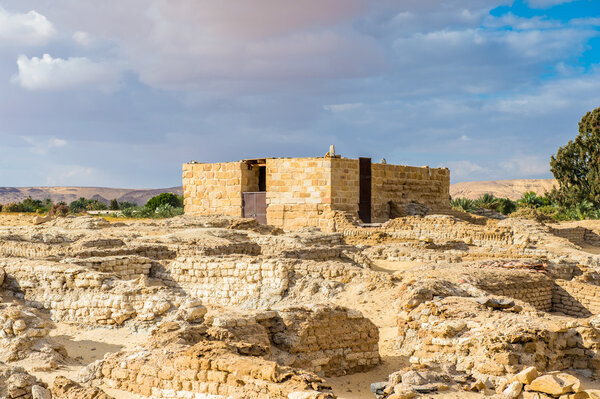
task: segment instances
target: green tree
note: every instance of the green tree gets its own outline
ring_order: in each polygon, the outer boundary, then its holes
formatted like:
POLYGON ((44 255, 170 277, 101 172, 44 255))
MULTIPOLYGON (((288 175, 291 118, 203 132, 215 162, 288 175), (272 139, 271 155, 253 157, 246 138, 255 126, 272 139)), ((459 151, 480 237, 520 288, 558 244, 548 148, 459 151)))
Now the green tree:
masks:
POLYGON ((120 209, 119 204, 117 199, 115 198, 110 201, 109 209, 112 210, 118 210, 120 209))
POLYGON ((559 148, 556 154, 551 157, 551 170, 559 185, 559 192, 558 199, 563 205, 572 206, 587 200, 596 206, 600 205, 600 107, 596 109, 585 114, 579 123, 579 133, 575 139, 570 141, 564 146, 559 148))
POLYGON ((146 204, 145 207, 153 211, 157 208, 162 205, 169 205, 175 208, 180 208, 180 201, 176 195, 171 193, 163 193, 151 198, 146 204))

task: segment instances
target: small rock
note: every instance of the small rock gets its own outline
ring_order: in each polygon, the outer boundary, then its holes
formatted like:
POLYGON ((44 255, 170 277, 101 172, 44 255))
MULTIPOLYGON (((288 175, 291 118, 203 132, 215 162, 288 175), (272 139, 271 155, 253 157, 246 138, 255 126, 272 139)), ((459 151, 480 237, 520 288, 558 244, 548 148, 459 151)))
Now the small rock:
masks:
POLYGON ((33 385, 31 391, 32 395, 32 399, 50 399, 52 398, 51 394, 49 390, 38 385, 33 385))
POLYGON ((508 399, 515 399, 521 394, 523 387, 523 383, 519 381, 514 381, 501 393, 508 399))
POLYGON ((536 368, 532 366, 525 369, 520 372, 513 377, 513 381, 518 381, 525 385, 529 385, 535 379, 539 376, 539 374, 536 368))
POLYGON ((372 383, 370 387, 371 392, 377 395, 379 395, 383 394, 387 385, 387 382, 375 382, 377 383, 372 383))

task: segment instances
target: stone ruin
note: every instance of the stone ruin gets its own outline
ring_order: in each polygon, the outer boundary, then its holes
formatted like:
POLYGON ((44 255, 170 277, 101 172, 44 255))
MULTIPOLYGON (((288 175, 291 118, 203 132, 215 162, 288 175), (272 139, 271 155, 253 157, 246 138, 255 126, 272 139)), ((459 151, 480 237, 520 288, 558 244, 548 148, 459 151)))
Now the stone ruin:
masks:
POLYGON ((364 227, 341 213, 334 216, 335 233, 309 228, 288 232, 250 220, 224 216, 180 217, 166 220, 114 222, 92 217, 59 218, 37 225, 0 227, 0 363, 4 384, 0 386, 0 398, 120 398, 127 394, 143 398, 345 398, 337 380, 347 375, 373 375, 364 397, 393 399, 469 391, 469 395, 499 395, 504 398, 587 397, 599 397, 592 384, 600 372, 600 286, 598 237, 593 227, 551 225, 511 218, 502 220, 458 213, 441 215, 405 216, 391 220, 378 227, 364 227), (150 334, 140 345, 110 351, 85 364, 73 357, 63 338, 53 333, 59 328, 80 331, 102 328, 109 332, 125 330, 150 334), (389 375, 392 359, 397 370, 389 375))

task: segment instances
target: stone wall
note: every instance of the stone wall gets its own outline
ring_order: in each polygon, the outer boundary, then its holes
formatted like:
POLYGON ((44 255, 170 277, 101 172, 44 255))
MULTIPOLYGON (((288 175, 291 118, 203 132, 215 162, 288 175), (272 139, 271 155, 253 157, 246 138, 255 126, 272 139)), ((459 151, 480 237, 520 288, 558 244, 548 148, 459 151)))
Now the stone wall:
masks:
POLYGON ((553 298, 554 284, 551 279, 537 279, 534 284, 531 280, 524 277, 521 281, 487 281, 478 283, 477 287, 495 295, 500 295, 524 301, 530 304, 540 311, 548 311, 552 310, 553 304, 553 298))
POLYGON ((267 212, 267 219, 269 224, 288 230, 293 230, 308 226, 319 227, 327 230, 327 216, 330 212, 332 201, 331 193, 332 171, 331 158, 278 158, 266 160, 267 212))
POLYGON ((289 259, 273 259, 269 257, 233 256, 210 257, 194 256, 181 257, 167 264, 163 270, 156 270, 155 276, 171 286, 181 288, 189 295, 210 305, 233 306, 240 305, 253 308, 264 308, 284 298, 288 291, 296 280, 311 275, 345 283, 364 273, 364 269, 339 262, 321 262, 309 260, 289 259))
MULTIPOLYGON (((289 230, 312 226, 329 231, 333 230, 333 211, 343 211, 354 217, 358 217, 359 189, 359 160, 353 159, 316 157, 312 158, 266 158, 266 186, 267 220, 269 224, 289 230)), ((258 191, 258 165, 251 166, 241 162, 206 164, 184 164, 183 169, 184 204, 186 213, 196 215, 223 215, 238 216, 242 214, 242 191, 258 191)), ((387 221, 390 216, 390 201, 397 205, 416 202, 435 210, 449 209, 449 170, 382 164, 372 164, 372 209, 373 221, 387 221)))
POLYGON ((248 170, 248 166, 242 161, 225 163, 188 163, 183 165, 183 179, 184 209, 187 214, 200 215, 217 215, 242 216, 242 181, 249 183, 251 171, 248 170))
POLYGON ((359 161, 354 159, 336 158, 331 158, 332 188, 331 186, 332 209, 334 210, 346 212, 352 216, 358 217, 358 207, 360 198, 359 185, 359 161))
POLYGON ((390 215, 389 201, 392 201, 396 206, 413 202, 425 205, 434 210, 449 209, 449 201, 450 173, 448 169, 441 168, 418 167, 373 163, 372 168, 372 222, 383 222, 389 219, 390 215))
POLYGON ((556 280, 553 301, 553 310, 574 317, 588 317, 592 315, 600 314, 600 286, 579 281, 573 280, 569 281, 565 280, 556 280))
POLYGON ((359 312, 339 307, 332 308, 324 306, 316 306, 311 308, 288 308, 283 311, 278 312, 285 327, 279 332, 275 333, 272 339, 275 344, 295 357, 293 366, 329 376, 340 375, 367 370, 379 364, 380 360, 378 349, 379 332, 376 326, 359 312))

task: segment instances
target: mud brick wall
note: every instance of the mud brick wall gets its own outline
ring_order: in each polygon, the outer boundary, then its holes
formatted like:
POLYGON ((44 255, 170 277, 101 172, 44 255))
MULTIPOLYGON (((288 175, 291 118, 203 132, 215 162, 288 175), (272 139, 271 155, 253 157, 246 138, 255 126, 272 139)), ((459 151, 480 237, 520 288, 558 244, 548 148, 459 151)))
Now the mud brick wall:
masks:
POLYGON ((242 182, 243 176, 247 182, 249 173, 247 165, 241 162, 217 163, 188 163, 183 165, 183 182, 184 204, 185 213, 193 215, 209 215, 216 214, 238 216, 242 216, 242 182))
POLYGON ((525 322, 515 315, 507 312, 491 313, 488 319, 482 320, 472 316, 474 309, 471 305, 473 299, 447 298, 442 300, 420 305, 409 313, 405 312, 399 314, 398 324, 399 330, 400 353, 409 357, 412 364, 454 365, 458 370, 485 376, 504 376, 508 373, 513 374, 529 366, 535 366, 540 372, 571 369, 589 369, 597 376, 600 370, 597 354, 598 340, 597 333, 593 328, 582 326, 569 328, 563 319, 546 315, 540 316, 533 315, 525 322))
POLYGON ((152 265, 152 259, 136 256, 113 256, 111 257, 93 257, 82 260, 75 260, 73 263, 101 272, 112 273, 123 279, 132 279, 140 277, 142 275, 148 275, 152 265))
POLYGON ((280 261, 254 258, 227 257, 181 257, 169 264, 164 271, 157 271, 155 275, 169 285, 181 287, 190 295, 208 304, 229 305, 238 305, 248 301, 275 300, 283 295, 289 284, 289 264, 285 264, 280 261))
POLYGON ((449 201, 450 173, 448 169, 441 168, 418 167, 373 163, 372 168, 372 218, 374 222, 384 222, 390 218, 389 200, 399 205, 414 202, 425 205, 434 210, 450 208, 449 201))
POLYGON ((575 317, 588 317, 592 315, 600 314, 600 286, 573 280, 569 281, 565 280, 555 280, 556 283, 553 295, 553 310, 559 312, 575 317))
POLYGON ((492 282, 486 282, 477 284, 478 288, 482 289, 492 294, 505 296, 524 301, 530 304, 540 311, 551 311, 553 304, 553 299, 554 283, 549 279, 545 281, 538 280, 533 283, 530 281, 523 281, 522 283, 514 282, 500 282, 496 283, 492 282))
POLYGON ((131 287, 129 283, 114 275, 94 271, 68 264, 54 264, 47 262, 38 264, 11 264, 4 266, 7 274, 4 288, 13 291, 17 297, 23 298, 30 306, 49 310, 52 320, 65 323, 94 326, 99 325, 120 325, 129 320, 143 322, 152 320, 177 306, 181 299, 177 294, 160 292, 160 287, 131 287))
POLYGON ((584 242, 586 234, 589 230, 582 227, 566 228, 552 228, 552 227, 548 230, 553 234, 559 237, 564 238, 576 244, 581 244, 584 242))
MULTIPOLYGON (((183 348, 172 354, 164 355, 162 350, 155 350, 142 356, 120 357, 116 355, 110 356, 104 363, 102 368, 103 382, 111 387, 135 393, 145 398, 205 398, 216 399, 235 398, 262 399, 266 398, 283 399, 290 397, 316 397, 319 392, 311 390, 311 386, 319 386, 319 379, 313 374, 306 373, 302 375, 289 368, 279 366, 276 362, 268 361, 258 357, 244 356, 226 352, 225 344, 202 342, 186 350, 183 348), (305 396, 287 396, 298 391, 306 391, 305 396)), ((333 396, 322 395, 318 397, 333 398, 333 396)))
POLYGON ((132 255, 136 255, 153 259, 167 259, 174 257, 174 252, 170 251, 166 246, 160 245, 138 246, 121 246, 114 248, 99 248, 101 249, 88 248, 74 244, 49 244, 26 241, 16 241, 8 240, 6 241, 0 241, 0 257, 20 257, 30 259, 38 259, 57 258, 72 257, 83 258, 103 256, 132 255))
POLYGON ((285 331, 274 334, 273 339, 274 343, 294 356, 293 366, 324 374, 326 376, 338 375, 367 370, 379 364, 380 360, 378 348, 379 333, 377 327, 369 320, 363 317, 359 312, 339 307, 333 308, 322 306, 309 309, 305 308, 293 308, 278 312, 285 326, 285 331))

